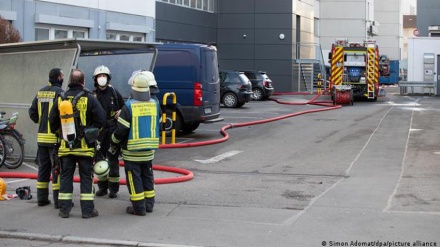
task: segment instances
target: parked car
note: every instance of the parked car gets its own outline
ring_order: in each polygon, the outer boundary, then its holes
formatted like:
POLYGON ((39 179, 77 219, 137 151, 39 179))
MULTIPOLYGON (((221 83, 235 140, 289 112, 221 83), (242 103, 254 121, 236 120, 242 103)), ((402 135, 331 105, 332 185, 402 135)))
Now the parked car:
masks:
POLYGON ((271 80, 266 73, 267 72, 255 70, 250 70, 248 71, 243 71, 247 77, 248 77, 252 84, 253 98, 255 100, 264 100, 268 98, 273 94, 274 90, 273 84, 271 80))
POLYGON ((230 70, 230 71, 219 71, 220 83, 220 93, 221 103, 226 107, 231 108, 235 108, 243 106, 246 103, 252 100, 253 94, 252 89, 252 85, 250 81, 243 72, 235 71, 230 70))

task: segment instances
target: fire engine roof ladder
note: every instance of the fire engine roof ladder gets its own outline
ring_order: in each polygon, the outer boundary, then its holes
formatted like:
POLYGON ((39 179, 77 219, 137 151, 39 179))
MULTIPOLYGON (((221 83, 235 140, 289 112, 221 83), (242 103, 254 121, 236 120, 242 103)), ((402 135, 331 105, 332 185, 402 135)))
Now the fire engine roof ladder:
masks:
POLYGON ((368 47, 367 50, 367 98, 370 99, 374 99, 374 89, 376 77, 376 66, 377 59, 376 54, 376 49, 373 47, 368 47))

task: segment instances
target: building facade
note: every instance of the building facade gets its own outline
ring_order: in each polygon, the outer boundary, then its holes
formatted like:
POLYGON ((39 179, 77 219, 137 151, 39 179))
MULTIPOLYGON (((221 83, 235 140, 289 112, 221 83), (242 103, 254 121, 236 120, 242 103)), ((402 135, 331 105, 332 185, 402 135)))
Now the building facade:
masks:
POLYGON ((94 0, 85 1, 65 0, 60 1, 54 0, 36 0, 32 1, 24 0, 0 0, 0 15, 5 19, 11 21, 22 36, 23 41, 29 41, 53 39, 72 38, 107 39, 111 40, 144 41, 152 42, 155 41, 155 6, 156 2, 153 0, 130 0, 130 4, 122 4, 118 1, 94 0))
POLYGON ((372 37, 378 41, 381 53, 388 55, 392 59, 401 59, 401 19, 397 8, 401 0, 382 1, 379 6, 372 0, 243 0, 236 1, 216 0, 141 0, 119 1, 93 0, 0 0, 0 15, 11 22, 21 34, 24 41, 65 38, 81 38, 155 42, 217 43, 220 69, 265 70, 274 82, 277 91, 282 92, 303 90, 299 85, 298 69, 295 70, 297 59, 317 59, 322 50, 329 50, 336 38, 347 38, 351 41, 361 41, 380 31, 378 36, 372 37), (320 50, 315 46, 320 43, 320 50))

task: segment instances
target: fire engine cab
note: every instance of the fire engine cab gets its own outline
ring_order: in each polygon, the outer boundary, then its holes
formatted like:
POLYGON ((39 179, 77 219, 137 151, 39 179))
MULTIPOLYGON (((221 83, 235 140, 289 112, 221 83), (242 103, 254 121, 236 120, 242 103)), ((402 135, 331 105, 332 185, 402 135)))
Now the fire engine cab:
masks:
MULTIPOLYGON (((330 92, 335 103, 345 103, 343 102, 338 102, 338 98, 341 101, 353 100, 353 98, 365 98, 373 101, 377 100, 379 89, 379 51, 375 41, 371 40, 366 40, 363 42, 348 42, 348 39, 337 39, 333 45, 332 43, 332 49, 329 55, 330 71, 330 92), (346 92, 351 90, 350 96, 342 96, 345 95, 338 92, 346 92)), ((349 104, 353 102, 345 102, 349 104)))

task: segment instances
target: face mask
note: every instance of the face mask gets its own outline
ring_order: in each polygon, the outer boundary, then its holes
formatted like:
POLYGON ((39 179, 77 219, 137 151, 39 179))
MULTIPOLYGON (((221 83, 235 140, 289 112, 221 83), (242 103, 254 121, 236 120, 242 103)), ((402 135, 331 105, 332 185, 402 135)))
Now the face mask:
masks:
POLYGON ((100 77, 96 79, 98 80, 97 81, 99 85, 99 86, 103 87, 106 86, 107 82, 107 78, 105 77, 100 77))
POLYGON ((58 80, 59 83, 62 84, 63 83, 63 79, 58 80))

